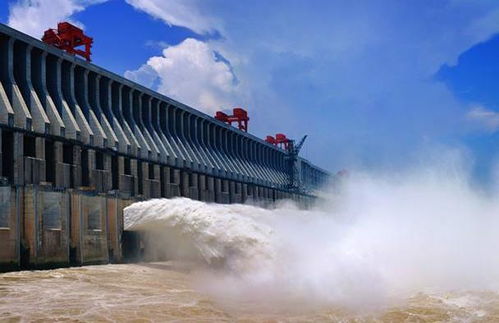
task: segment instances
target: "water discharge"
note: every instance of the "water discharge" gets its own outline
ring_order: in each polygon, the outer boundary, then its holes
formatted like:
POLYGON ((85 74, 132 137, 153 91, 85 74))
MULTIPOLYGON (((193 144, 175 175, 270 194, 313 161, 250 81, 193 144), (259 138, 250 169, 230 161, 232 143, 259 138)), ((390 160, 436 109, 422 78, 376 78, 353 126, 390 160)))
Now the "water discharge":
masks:
POLYGON ((144 231, 150 235, 149 244, 156 254, 163 252, 168 258, 194 262, 196 287, 222 302, 227 302, 236 307, 242 302, 265 306, 304 307, 335 305, 358 310, 370 310, 396 305, 420 293, 428 295, 467 291, 496 291, 499 287, 499 258, 494 255, 499 246, 499 200, 495 197, 475 190, 459 169, 434 168, 390 176, 370 176, 359 174, 352 176, 326 194, 323 202, 311 210, 303 211, 290 204, 283 204, 270 211, 251 206, 207 204, 182 198, 170 200, 160 199, 135 204, 125 210, 125 222, 128 229, 144 231))

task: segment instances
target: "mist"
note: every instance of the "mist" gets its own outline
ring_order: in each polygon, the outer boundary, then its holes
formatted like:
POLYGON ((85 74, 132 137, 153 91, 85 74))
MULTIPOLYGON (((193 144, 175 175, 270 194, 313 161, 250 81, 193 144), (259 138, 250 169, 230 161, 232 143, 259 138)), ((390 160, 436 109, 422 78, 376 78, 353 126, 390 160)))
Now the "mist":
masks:
POLYGON ((279 204, 273 210, 246 205, 226 205, 208 204, 183 198, 153 200, 134 204, 125 210, 125 225, 127 230, 146 231, 149 236, 149 252, 172 259, 189 262, 196 273, 195 286, 223 300, 233 302, 239 301, 284 304, 336 304, 342 306, 378 306, 402 300, 418 293, 436 293, 467 290, 497 290, 499 279, 499 259, 495 256, 499 246, 499 201, 496 194, 480 190, 473 184, 469 173, 470 165, 462 157, 443 154, 401 171, 381 174, 363 171, 352 171, 349 176, 333 183, 322 195, 321 202, 309 210, 301 210, 289 201, 279 204))

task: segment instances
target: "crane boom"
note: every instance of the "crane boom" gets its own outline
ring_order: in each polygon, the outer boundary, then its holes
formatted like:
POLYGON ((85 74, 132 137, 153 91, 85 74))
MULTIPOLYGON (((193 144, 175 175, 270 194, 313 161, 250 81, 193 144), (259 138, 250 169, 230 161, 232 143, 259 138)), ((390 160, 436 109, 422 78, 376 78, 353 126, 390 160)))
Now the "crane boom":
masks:
POLYGON ((303 136, 303 138, 295 146, 295 140, 287 138, 285 134, 279 133, 274 136, 267 136, 265 140, 268 143, 276 146, 286 151, 287 171, 289 175, 289 182, 287 186, 289 189, 298 192, 300 191, 301 183, 301 169, 300 160, 298 157, 300 151, 303 146, 306 139, 307 139, 308 135, 303 136))
POLYGON ((297 155, 299 153, 305 141, 308 136, 309 135, 305 135, 296 146, 294 149, 297 155))

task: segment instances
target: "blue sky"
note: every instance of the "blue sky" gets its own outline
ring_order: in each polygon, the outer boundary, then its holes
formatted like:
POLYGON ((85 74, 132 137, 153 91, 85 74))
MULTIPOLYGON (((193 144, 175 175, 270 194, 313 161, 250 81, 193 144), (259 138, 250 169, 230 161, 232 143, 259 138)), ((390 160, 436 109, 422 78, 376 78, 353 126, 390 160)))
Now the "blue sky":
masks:
POLYGON ((423 158, 425 151, 439 149, 461 151, 473 164, 474 175, 485 182, 498 161, 497 149, 499 120, 499 2, 494 0, 427 0, 333 1, 279 0, 269 1, 177 0, 10 0, 0 2, 0 20, 36 37, 46 28, 55 26, 58 20, 69 20, 83 27, 95 40, 94 63, 148 86, 210 114, 219 108, 246 107, 250 113, 250 131, 260 137, 281 132, 296 138, 308 133, 309 139, 304 148, 305 157, 332 171, 344 168, 371 168, 384 170, 403 167, 423 158))

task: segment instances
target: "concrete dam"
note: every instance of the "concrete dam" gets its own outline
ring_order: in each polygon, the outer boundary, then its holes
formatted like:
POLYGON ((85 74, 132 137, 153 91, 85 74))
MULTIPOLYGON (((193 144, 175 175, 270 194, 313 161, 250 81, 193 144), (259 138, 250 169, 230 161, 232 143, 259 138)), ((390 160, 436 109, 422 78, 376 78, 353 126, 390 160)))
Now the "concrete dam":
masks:
POLYGON ((243 203, 251 201, 269 203, 282 199, 292 199, 306 206, 314 200, 314 192, 330 177, 327 172, 298 156, 291 158, 289 152, 176 101, 4 25, 0 25, 0 271, 17 269, 119 262, 123 260, 123 209, 135 201, 157 198, 187 197, 196 200, 218 203, 243 203))

